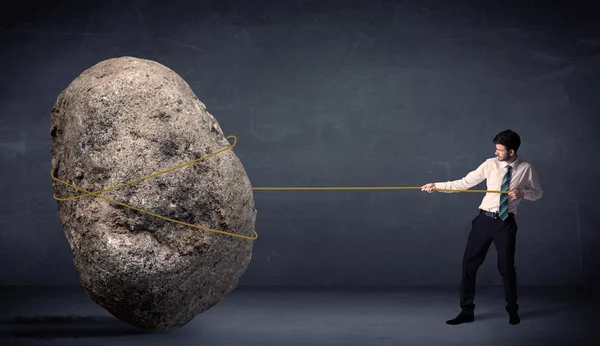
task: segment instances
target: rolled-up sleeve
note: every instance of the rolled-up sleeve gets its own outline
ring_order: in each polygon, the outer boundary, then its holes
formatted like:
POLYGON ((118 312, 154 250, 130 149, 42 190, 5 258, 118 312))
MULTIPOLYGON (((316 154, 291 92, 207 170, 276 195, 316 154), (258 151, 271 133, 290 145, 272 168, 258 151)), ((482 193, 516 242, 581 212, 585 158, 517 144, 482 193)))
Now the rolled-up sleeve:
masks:
POLYGON ((542 197, 543 193, 538 177, 537 172, 534 166, 530 165, 528 172, 528 183, 526 188, 524 191, 524 199, 532 201, 536 201, 542 197))

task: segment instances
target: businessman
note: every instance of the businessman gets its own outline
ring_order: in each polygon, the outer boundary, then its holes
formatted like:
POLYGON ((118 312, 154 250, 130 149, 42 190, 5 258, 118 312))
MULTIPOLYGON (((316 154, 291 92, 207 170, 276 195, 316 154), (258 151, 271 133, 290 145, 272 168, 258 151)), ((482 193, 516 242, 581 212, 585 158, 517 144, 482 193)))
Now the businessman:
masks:
POLYGON ((497 134, 493 140, 496 147, 495 157, 487 159, 478 167, 459 180, 431 183, 422 186, 421 190, 431 193, 437 189, 446 190, 466 190, 487 179, 487 190, 506 191, 502 193, 492 192, 485 195, 479 207, 479 213, 471 222, 471 229, 462 260, 462 277, 460 291, 460 303, 461 311, 458 316, 445 322, 451 326, 474 321, 476 275, 480 266, 484 261, 490 245, 494 243, 498 256, 498 269, 503 280, 506 304, 510 324, 514 325, 520 322, 517 300, 517 277, 515 267, 515 250, 517 227, 515 217, 519 203, 524 199, 534 201, 542 197, 542 191, 535 168, 531 163, 519 158, 517 152, 521 143, 520 136, 511 130, 506 130, 497 134))

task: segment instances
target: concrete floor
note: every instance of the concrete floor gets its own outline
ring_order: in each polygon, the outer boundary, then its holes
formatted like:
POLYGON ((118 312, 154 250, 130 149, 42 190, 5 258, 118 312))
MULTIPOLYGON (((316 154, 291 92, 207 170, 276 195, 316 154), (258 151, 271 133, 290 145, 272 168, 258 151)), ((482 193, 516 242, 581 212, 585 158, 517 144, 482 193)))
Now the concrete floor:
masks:
POLYGON ((478 287, 476 322, 457 326, 446 325, 444 321, 458 314, 458 297, 456 288, 258 288, 240 287, 212 309, 196 318, 183 328, 167 333, 156 334, 144 332, 123 323, 89 300, 79 287, 6 287, 1 289, 0 345, 192 345, 196 346, 243 345, 279 346, 336 345, 456 345, 473 346, 516 345, 571 346, 600 345, 600 320, 598 292, 589 289, 520 287, 521 324, 514 326, 508 324, 508 315, 504 312, 503 292, 501 287, 478 287))

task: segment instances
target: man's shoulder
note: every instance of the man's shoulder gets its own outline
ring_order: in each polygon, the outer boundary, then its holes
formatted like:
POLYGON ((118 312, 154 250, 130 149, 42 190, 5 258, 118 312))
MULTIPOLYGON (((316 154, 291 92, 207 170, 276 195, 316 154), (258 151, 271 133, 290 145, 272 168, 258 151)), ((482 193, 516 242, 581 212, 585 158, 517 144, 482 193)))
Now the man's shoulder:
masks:
POLYGON ((498 161, 496 157, 491 157, 486 159, 485 159, 482 164, 488 166, 497 165, 498 161))
POLYGON ((528 159, 519 158, 518 164, 517 168, 528 169, 535 169, 535 168, 534 164, 530 161, 526 160, 528 159))
POLYGON ((486 176, 492 171, 494 170, 497 164, 497 160, 494 156, 489 158, 485 159, 480 165, 478 169, 482 171, 486 176))

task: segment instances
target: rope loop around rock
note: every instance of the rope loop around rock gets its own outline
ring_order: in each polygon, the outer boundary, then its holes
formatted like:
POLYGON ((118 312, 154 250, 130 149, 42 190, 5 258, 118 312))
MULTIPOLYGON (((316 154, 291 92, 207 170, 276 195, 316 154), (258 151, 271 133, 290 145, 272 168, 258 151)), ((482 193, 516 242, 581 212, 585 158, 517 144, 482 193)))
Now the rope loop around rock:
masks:
MULTIPOLYGON (((67 201, 89 196, 97 197, 118 205, 168 221, 212 232, 250 240, 254 240, 258 238, 258 234, 253 230, 254 236, 247 236, 192 224, 169 218, 123 203, 116 201, 101 195, 101 194, 143 181, 201 161, 235 147, 237 143, 237 137, 232 135, 225 138, 228 139, 233 138, 234 143, 224 148, 191 161, 163 171, 125 183, 94 192, 89 191, 73 185, 54 176, 52 170, 50 172, 52 179, 80 191, 84 193, 80 195, 68 197, 58 197, 54 194, 54 199, 61 201, 67 201)), ((422 188, 419 186, 367 186, 365 187, 255 187, 251 190, 262 191, 339 191, 348 190, 352 191, 365 190, 416 190, 422 188)), ((509 191, 485 190, 462 190, 440 189, 435 188, 436 191, 455 192, 486 193, 506 193, 509 191)))
POLYGON ((109 202, 143 213, 168 221, 212 232, 245 239, 254 240, 258 238, 258 234, 253 230, 254 236, 247 236, 192 224, 169 218, 123 203, 111 199, 101 195, 101 194, 155 177, 192 164, 218 154, 226 150, 232 149, 237 143, 237 138, 234 136, 228 136, 227 139, 232 138, 234 139, 234 143, 224 148, 217 151, 181 165, 131 181, 130 182, 118 185, 94 192, 89 191, 73 185, 63 180, 56 178, 51 170, 50 174, 53 180, 60 182, 79 191, 84 192, 84 194, 64 198, 58 197, 54 194, 54 199, 61 201, 67 201, 89 196, 101 198, 109 202))

